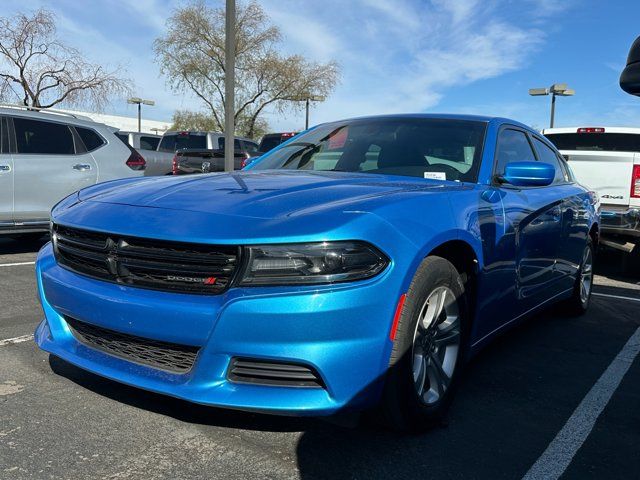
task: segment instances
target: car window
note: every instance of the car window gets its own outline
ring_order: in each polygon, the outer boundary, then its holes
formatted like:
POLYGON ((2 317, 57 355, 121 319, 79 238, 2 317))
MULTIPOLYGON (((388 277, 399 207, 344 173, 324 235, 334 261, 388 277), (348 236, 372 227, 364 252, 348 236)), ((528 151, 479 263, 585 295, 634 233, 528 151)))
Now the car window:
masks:
POLYGON ((568 181, 568 177, 563 166, 561 164, 556 152, 549 147, 543 142, 534 136, 533 141, 540 161, 554 166, 556 171, 555 172, 554 183, 562 183, 568 181))
POLYGON ((282 143, 282 139, 281 135, 265 135, 262 139, 259 146, 259 151, 264 153, 269 151, 276 147, 282 143))
POLYGON ((258 144, 248 141, 244 140, 246 141, 243 141, 245 151, 251 155, 256 154, 257 154, 259 150, 258 148, 258 144))
POLYGON ((74 154, 75 151, 72 132, 67 125, 51 122, 47 122, 16 117, 13 119, 17 144, 17 153, 28 154, 74 154))
POLYGON ((140 149, 149 150, 156 150, 157 147, 160 139, 156 137, 142 136, 140 138, 140 149))
POLYGON ((88 151, 92 151, 98 148, 106 143, 104 139, 96 132, 90 129, 86 128, 79 127, 75 127, 87 150, 88 151))
MULTIPOLYGON (((218 142, 218 148, 220 149, 224 149, 225 147, 225 137, 219 137, 218 142)), ((234 150, 242 150, 239 139, 235 139, 234 142, 234 150)))
POLYGON ((206 136, 201 134, 191 134, 188 132, 181 132, 162 136, 158 149, 160 151, 173 153, 178 150, 187 149, 207 149, 206 140, 206 136))
POLYGON ((341 171, 408 176, 444 180, 476 182, 486 127, 486 122, 448 119, 406 118, 382 118, 357 120, 323 125, 297 137, 290 143, 264 155, 252 169, 290 169, 324 171, 336 170, 341 171))
POLYGON ((535 157, 525 133, 519 130, 509 129, 504 129, 499 134, 497 145, 497 154, 495 172, 498 176, 504 174, 506 165, 513 162, 536 161, 535 157))
POLYGON ((640 152, 640 134, 624 133, 604 133, 587 132, 583 133, 549 133, 544 135, 560 150, 591 151, 629 151, 640 152))
POLYGON ((117 132, 116 134, 115 132, 116 137, 118 137, 123 143, 128 145, 129 143, 129 135, 127 134, 117 132))

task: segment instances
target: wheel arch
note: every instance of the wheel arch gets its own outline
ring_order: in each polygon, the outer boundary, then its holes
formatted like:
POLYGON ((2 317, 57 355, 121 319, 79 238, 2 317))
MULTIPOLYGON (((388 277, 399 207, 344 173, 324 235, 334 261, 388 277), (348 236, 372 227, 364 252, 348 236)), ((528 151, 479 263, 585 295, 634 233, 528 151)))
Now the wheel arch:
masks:
POLYGON ((452 263, 461 276, 464 288, 467 295, 467 299, 470 317, 472 324, 474 322, 477 303, 478 277, 480 266, 478 255, 472 246, 464 240, 457 239, 444 242, 431 250, 425 257, 433 256, 437 256, 445 259, 452 263))

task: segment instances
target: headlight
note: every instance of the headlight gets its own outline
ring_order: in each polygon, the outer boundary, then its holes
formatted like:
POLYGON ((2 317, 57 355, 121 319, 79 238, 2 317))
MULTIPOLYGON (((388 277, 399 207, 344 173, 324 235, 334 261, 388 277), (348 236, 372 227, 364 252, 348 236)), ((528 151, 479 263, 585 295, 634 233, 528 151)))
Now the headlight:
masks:
POLYGON ((248 255, 247 265, 239 282, 242 285, 296 285, 342 282, 369 278, 381 272, 388 264, 388 258, 374 247, 363 242, 341 241, 298 244, 251 246, 245 248, 248 255))

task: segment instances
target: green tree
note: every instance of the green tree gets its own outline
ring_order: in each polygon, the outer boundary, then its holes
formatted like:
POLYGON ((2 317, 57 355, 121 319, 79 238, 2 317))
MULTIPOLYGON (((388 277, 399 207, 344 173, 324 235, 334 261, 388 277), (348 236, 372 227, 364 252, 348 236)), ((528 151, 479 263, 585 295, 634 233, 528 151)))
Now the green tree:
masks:
MULTIPOLYGON (((323 64, 308 61, 298 55, 284 56, 279 47, 282 35, 257 2, 253 1, 247 4, 238 5, 236 12, 236 92, 234 117, 238 134, 254 138, 266 124, 262 116, 268 107, 281 113, 289 109, 303 108, 303 103, 290 100, 303 98, 313 95, 328 96, 338 83, 339 69, 335 61, 323 64)), ((223 131, 224 125, 225 33, 225 8, 214 8, 199 0, 186 6, 176 9, 167 22, 167 32, 155 41, 154 47, 162 73, 166 76, 168 84, 177 92, 190 91, 201 100, 214 122, 215 130, 223 131)))

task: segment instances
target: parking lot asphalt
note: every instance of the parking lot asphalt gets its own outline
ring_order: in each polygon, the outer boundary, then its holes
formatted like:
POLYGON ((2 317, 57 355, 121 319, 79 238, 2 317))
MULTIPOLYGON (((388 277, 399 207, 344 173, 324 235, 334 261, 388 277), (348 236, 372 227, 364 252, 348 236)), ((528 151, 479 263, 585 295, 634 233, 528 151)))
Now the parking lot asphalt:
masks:
POLYGON ((36 297, 33 264, 37 250, 45 240, 29 244, 0 239, 0 478, 530 478, 550 466, 546 459, 556 439, 568 464, 562 478, 637 478, 640 471, 640 359, 629 355, 629 340, 640 327, 640 273, 635 277, 623 274, 624 258, 614 252, 602 252, 598 258, 596 288, 589 314, 570 319, 551 308, 499 338, 471 361, 445 426, 421 435, 402 436, 382 430, 366 422, 356 428, 316 419, 280 417, 207 408, 124 386, 78 369, 37 349, 29 337, 42 316, 36 297), (585 433, 573 452, 563 444, 565 432, 575 444, 577 431, 585 433), (620 384, 606 375, 624 365, 620 384), (543 470, 532 469, 542 461, 543 470), (602 413, 593 407, 600 401, 602 413), (608 389, 610 400, 600 387, 608 389))

